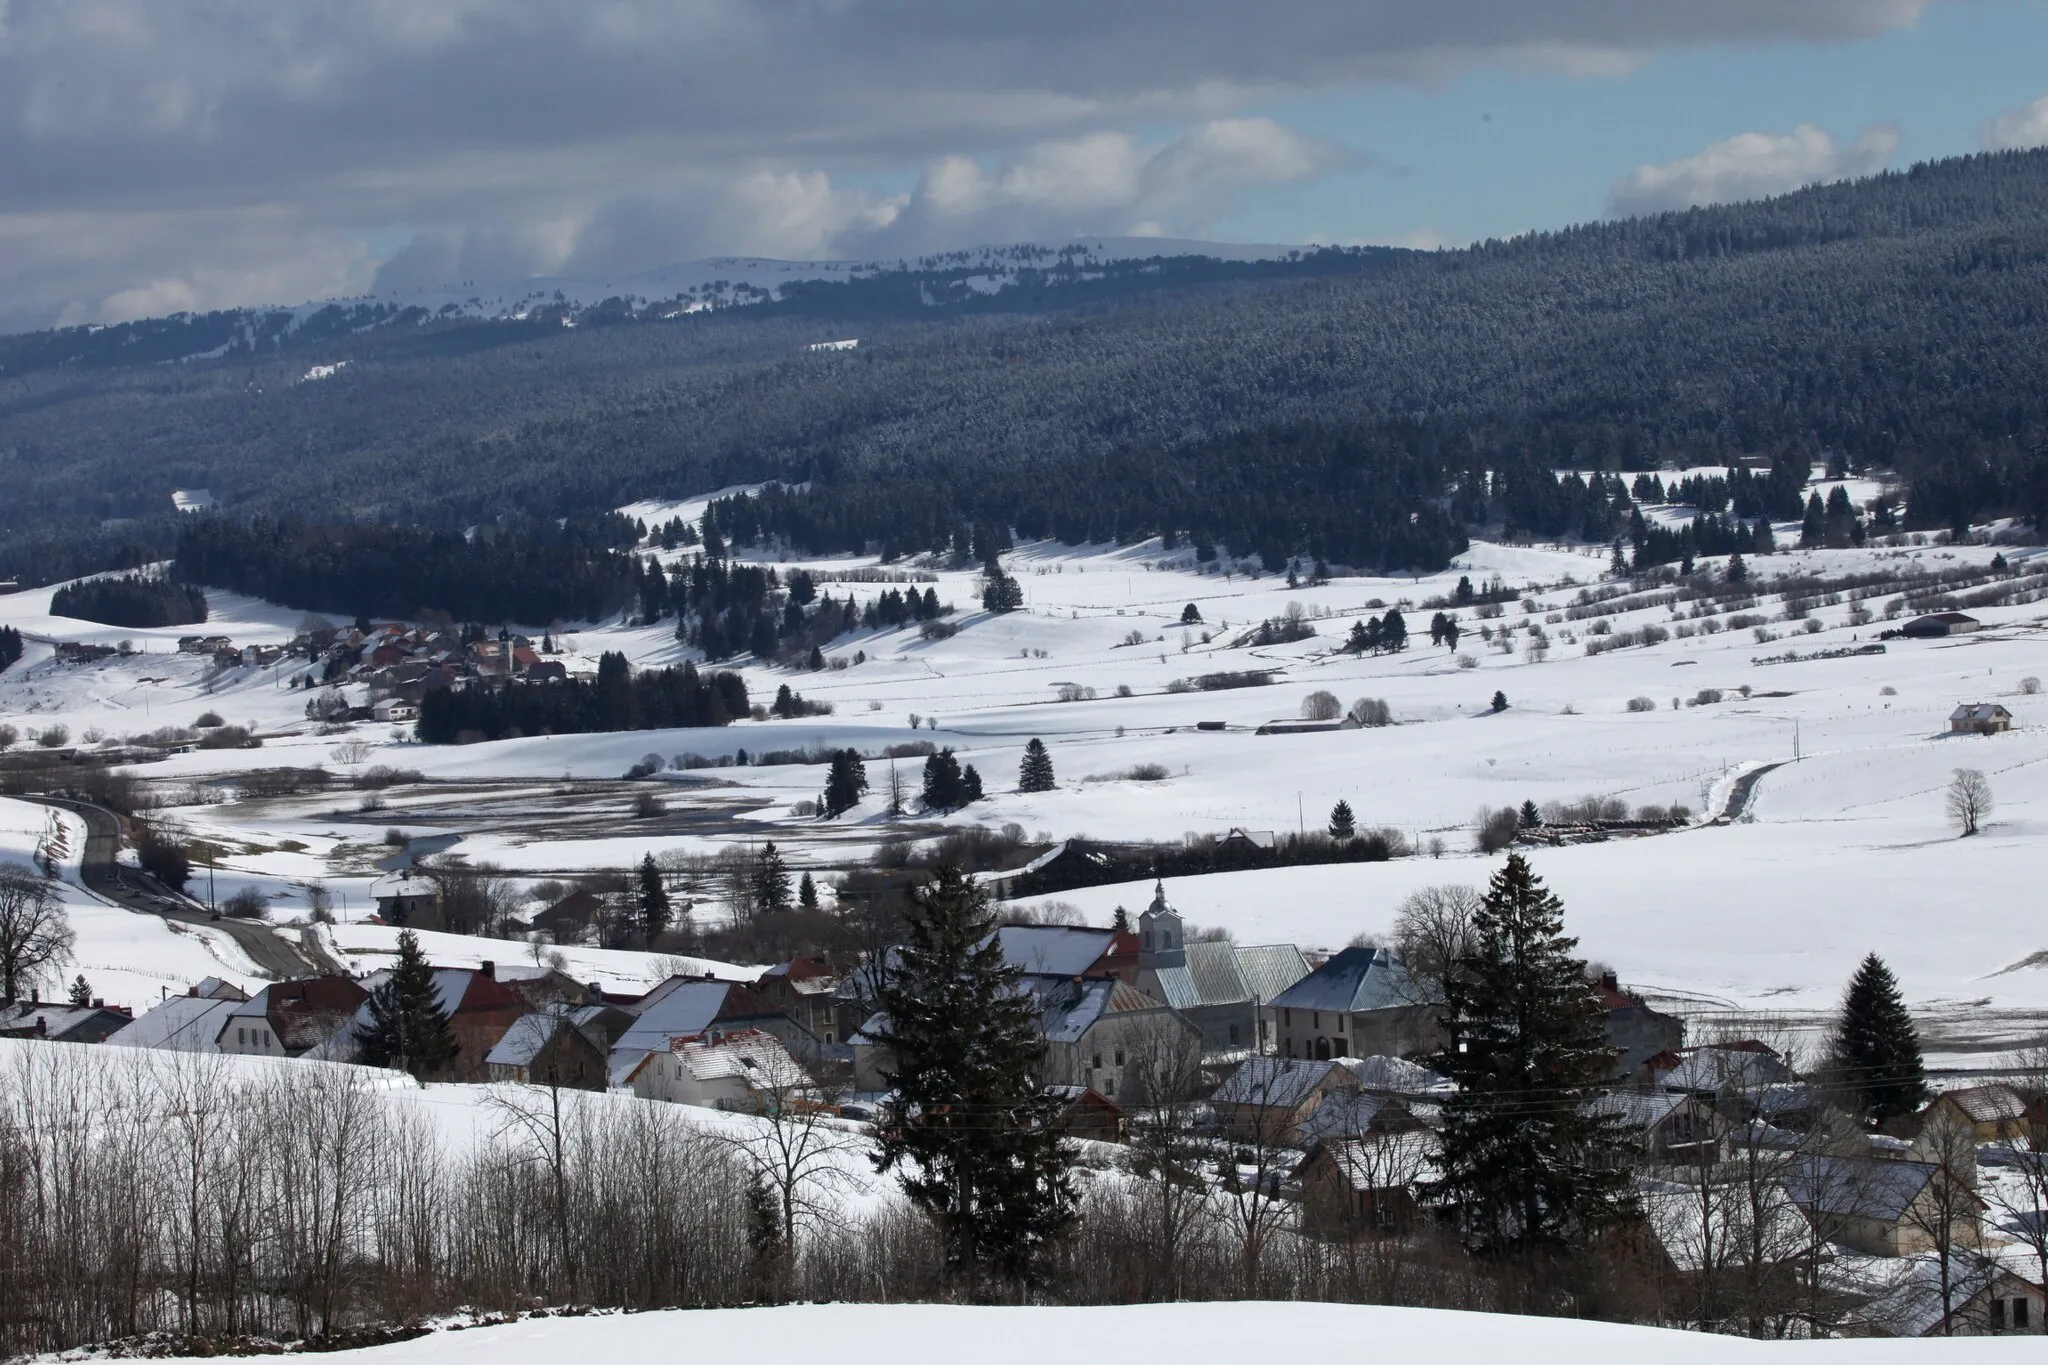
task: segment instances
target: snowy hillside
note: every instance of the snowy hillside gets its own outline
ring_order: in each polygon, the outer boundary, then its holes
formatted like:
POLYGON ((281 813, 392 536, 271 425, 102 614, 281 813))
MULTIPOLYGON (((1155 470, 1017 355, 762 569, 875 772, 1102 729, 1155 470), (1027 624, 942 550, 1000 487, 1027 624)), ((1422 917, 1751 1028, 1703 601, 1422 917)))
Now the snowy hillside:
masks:
MULTIPOLYGON (((2015 890, 2030 884, 2048 814, 2048 708, 2033 690, 2048 670, 2040 604, 1976 608, 1987 629, 1950 640, 1896 639, 1858 654, 1949 574, 1984 575, 1996 548, 1931 544, 1783 553, 1754 560, 1750 598, 1705 605, 1656 589, 1618 595, 1598 551, 1478 543, 1448 572, 1421 578, 1346 578, 1298 588, 1150 542, 1125 547, 1024 545, 1004 560, 1026 597, 1021 612, 984 614, 973 567, 893 565, 927 575, 959 633, 927 640, 913 626, 842 636, 822 673, 739 664, 757 701, 786 684, 834 713, 715 729, 535 737, 464 746, 425 747, 388 722, 322 735, 306 720, 294 664, 228 668, 170 651, 175 631, 116 631, 47 615, 48 589, 0 598, 0 618, 30 637, 29 657, 0 677, 0 714, 28 732, 59 726, 85 744, 215 713, 262 736, 261 749, 194 749, 137 768, 195 834, 222 842, 217 894, 255 887, 280 923, 304 919, 315 883, 337 899, 336 953, 388 952, 388 931, 359 927, 391 826, 527 881, 690 858, 770 839, 826 884, 889 836, 884 748, 919 739, 953 747, 985 777, 987 800, 915 826, 1016 825, 1031 839, 1178 840, 1187 834, 1318 829, 1341 798, 1363 826, 1396 829, 1421 857, 1179 880, 1168 891, 1194 921, 1255 941, 1332 948, 1387 929, 1400 898, 1419 885, 1484 882, 1492 861, 1471 851, 1475 811, 1584 797, 1692 811, 1692 825, 1672 833, 1534 851, 1538 869, 1564 897, 1583 952, 1667 1000, 1807 1021, 1830 1009, 1856 960, 1875 949, 1892 962, 1946 1057, 1996 1052, 2048 1021, 2048 930, 2015 890), (796 813, 824 781, 815 763, 698 767, 737 756, 845 746, 870 754, 868 800, 835 823, 796 813), (1255 733, 1318 691, 1385 700, 1392 727, 1294 736, 1255 733), (1982 836, 1960 841, 1944 816, 1942 791, 1958 766, 1986 772, 1998 804, 1982 836), (1455 608, 1464 633, 1454 650, 1429 644, 1427 602, 1498 575, 1517 596, 1493 608, 1455 608), (324 766, 339 784, 314 795, 230 800, 238 772, 324 766), (1408 617, 1410 648, 1381 656, 1340 650, 1354 623, 1397 604, 1408 617), (1949 712, 1979 700, 2009 706, 2016 728, 1993 738, 1946 734, 1949 712), (1036 736, 1051 748, 1058 789, 1030 796, 1013 790, 1023 745, 1036 736), (136 652, 82 665, 55 662, 50 640, 121 641, 136 652), (1314 633, 1289 645, 1240 644, 1252 626, 1296 612, 1314 633), (428 778, 363 798, 345 782, 382 764, 428 778), (1246 669, 1268 673, 1270 686, 1203 692, 1185 680, 1246 669), (645 826, 630 818, 630 792, 653 788, 669 816, 645 826), (1869 595, 1773 584, 1855 575, 1869 595), (648 755, 665 770, 630 788, 616 779, 648 755)), ((668 623, 644 628, 613 619, 562 636, 568 669, 587 672, 607 649, 649 666, 687 658, 668 623)), ((299 614, 214 593, 214 628, 242 643, 282 641, 299 614)), ((824 591, 865 601, 884 589, 873 558, 810 561, 824 591)), ((1149 885, 1063 893, 1095 922, 1150 899, 1149 885)), ((623 985, 661 971, 658 959, 578 961, 573 966, 623 985)), ((2005 546, 2013 576, 2036 572, 2035 551, 2005 546)), ((704 502, 629 508, 651 523, 704 502)), ((480 940, 461 960, 504 954, 508 945, 480 940)), ((914 794, 921 760, 898 764, 914 794)))

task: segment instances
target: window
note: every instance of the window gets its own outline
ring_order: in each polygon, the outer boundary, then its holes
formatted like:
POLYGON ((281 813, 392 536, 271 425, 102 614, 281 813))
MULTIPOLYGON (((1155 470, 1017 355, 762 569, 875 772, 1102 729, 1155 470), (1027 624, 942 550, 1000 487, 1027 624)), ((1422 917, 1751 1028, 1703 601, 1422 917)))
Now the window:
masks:
POLYGON ((2020 1298, 2012 1300, 2012 1326, 2017 1330, 2026 1330, 2029 1326, 2030 1305, 2028 1300, 2024 1298, 2020 1298))
POLYGON ((1991 1303, 1991 1326, 1994 1331, 2004 1331, 2007 1326, 2007 1300, 1994 1298, 1991 1303))
POLYGON ((1118 1068, 1122 1068, 1126 1062, 1126 1057, 1124 1049, 1120 1048, 1115 1050, 1114 1059, 1115 1064, 1118 1068))
POLYGON ((1089 1064, 1091 1070, 1100 1069, 1102 1065, 1100 1053, 1091 1055, 1091 1060, 1089 1064))
POLYGON ((1320 1030, 1322 1026, 1320 1020, 1320 1012, 1317 1011, 1312 1014, 1312 1028, 1320 1030))
POLYGON ((1236 1023, 1229 1026, 1229 1040, 1232 1045, 1238 1044, 1240 1040, 1240 1028, 1236 1023))
POLYGON ((1103 1092, 1106 1096, 1113 1096, 1115 1093, 1115 1080, 1113 1078, 1105 1080, 1103 1092))
POLYGON ((1333 1032, 1339 1034, 1343 1034, 1345 1021, 1341 1014, 1336 1017, 1333 1027, 1333 1032))
POLYGON ((237 1046, 245 1046, 247 1043, 246 1028, 242 1027, 237 1027, 237 1046))

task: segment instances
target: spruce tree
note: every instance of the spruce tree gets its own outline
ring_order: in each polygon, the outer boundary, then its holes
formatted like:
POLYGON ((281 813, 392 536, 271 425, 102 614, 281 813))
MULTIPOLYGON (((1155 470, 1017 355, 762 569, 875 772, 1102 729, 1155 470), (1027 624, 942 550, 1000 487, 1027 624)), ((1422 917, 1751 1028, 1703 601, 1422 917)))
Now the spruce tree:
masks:
POLYGON ((766 913, 785 911, 791 907, 791 884, 786 865, 774 843, 770 841, 764 844, 756 859, 752 879, 752 894, 757 910, 766 913))
POLYGON ((1340 841, 1349 840, 1355 836, 1355 816, 1347 801, 1340 799, 1333 807, 1330 815, 1328 829, 1331 838, 1340 841))
POLYGON ((1035 1280, 1050 1243, 1070 1225, 1076 1200, 1067 1175, 1071 1157, 1054 1123, 1057 1105, 1041 1087, 1043 1052, 1035 997, 1022 985, 1019 969, 1002 958, 986 891, 952 865, 941 865, 932 885, 918 894, 895 965, 881 984, 882 1027, 895 1065, 885 1075, 893 1090, 876 1160, 877 1170, 896 1170, 910 1202, 940 1222, 947 1235, 950 1267, 973 1293, 990 1275, 1019 1284, 1035 1280))
POLYGON ((972 804, 982 799, 984 795, 984 789, 980 775, 973 765, 966 765, 962 772, 960 782, 960 804, 964 806, 972 804))
POLYGON ((1055 786, 1054 768, 1048 752, 1041 739, 1034 737, 1028 743, 1020 765, 1019 790, 1026 793, 1052 791, 1055 786))
POLYGON ((849 748, 834 752, 823 797, 825 813, 830 818, 835 818, 857 804, 869 786, 864 764, 857 750, 849 748))
POLYGON ((1863 960, 1849 984, 1830 1051, 1831 1068, 1863 1119, 1874 1126, 1917 1110, 1927 1089, 1918 1034, 1892 973, 1879 956, 1872 952, 1863 960))
POLYGON ((1490 704, 1490 709, 1496 713, 1501 712, 1508 708, 1509 703, 1503 691, 1497 690, 1493 695, 1490 704))
POLYGON ((447 1016, 440 1008, 434 982, 434 969, 426 963, 415 935, 409 930, 399 934, 397 962, 386 979, 372 991, 367 1002, 368 1021, 354 1033, 360 1059, 365 1065, 402 1069, 421 1079, 453 1061, 458 1049, 447 1016))
POLYGON ((1534 829, 1540 827, 1543 823, 1541 814, 1533 799, 1528 799, 1522 805, 1519 812, 1519 821, 1522 828, 1527 829, 1534 829))
POLYGON ((1746 582, 1748 577, 1748 570, 1739 552, 1731 555, 1726 568, 1726 581, 1730 584, 1740 584, 1746 582))
POLYGON ((75 978, 69 989, 68 1000, 72 1006, 82 1008, 90 1007, 92 1001, 91 988, 86 978, 80 973, 75 978))
POLYGON ((799 907, 806 911, 815 911, 819 909, 819 898, 815 882, 811 873, 807 871, 801 875, 797 894, 799 907))
POLYGON ((655 863, 652 854, 645 854, 639 868, 636 907, 641 937, 650 947, 668 928, 672 919, 671 907, 660 870, 655 863))
POLYGON ((1471 1245, 1488 1250, 1562 1243, 1622 1217, 1628 1211, 1627 1132, 1615 1116, 1596 1113, 1590 1104, 1610 1080, 1615 1053, 1607 1044, 1603 1012, 1563 929, 1562 906, 1519 854, 1510 853, 1471 919, 1472 948, 1445 984, 1448 1047, 1433 1065, 1459 1086, 1443 1108, 1442 1152, 1432 1194, 1454 1210, 1471 1245))
POLYGON ((953 810, 964 803, 961 792, 962 776, 960 765, 952 750, 948 748, 928 756, 924 766, 920 799, 927 810, 953 810))

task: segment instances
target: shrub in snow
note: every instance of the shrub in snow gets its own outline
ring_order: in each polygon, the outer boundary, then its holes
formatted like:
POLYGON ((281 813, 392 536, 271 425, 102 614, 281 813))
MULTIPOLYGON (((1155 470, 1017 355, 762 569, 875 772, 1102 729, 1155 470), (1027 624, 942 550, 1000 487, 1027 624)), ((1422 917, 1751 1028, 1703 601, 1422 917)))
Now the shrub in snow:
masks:
POLYGON ((2041 679, 2034 676, 2029 676, 2022 679, 2019 686, 2021 693, 2027 695, 2038 695, 2042 689, 2041 679))

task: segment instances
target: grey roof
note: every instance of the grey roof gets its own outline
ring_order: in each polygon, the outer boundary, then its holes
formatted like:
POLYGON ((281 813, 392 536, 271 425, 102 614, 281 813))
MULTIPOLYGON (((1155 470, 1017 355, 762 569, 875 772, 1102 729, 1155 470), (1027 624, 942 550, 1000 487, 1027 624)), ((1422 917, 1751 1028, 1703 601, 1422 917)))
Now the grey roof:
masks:
POLYGON ((1299 1127, 1303 1145, 1316 1141, 1334 1141, 1362 1136, 1370 1132, 1373 1119, 1391 1104, 1399 1112, 1400 1102, 1387 1096, 1359 1093, 1338 1093, 1325 1098, 1299 1127))
POLYGON ((631 1010, 636 1017, 613 1047, 619 1053, 669 1049, 670 1038, 693 1036, 705 1032, 717 1018, 727 998, 731 983, 673 978, 659 986, 631 1010))
POLYGON ((1293 1107, 1297 1105, 1334 1071, 1342 1071, 1340 1064, 1332 1061, 1314 1061, 1260 1056, 1249 1058, 1228 1078, 1212 1097, 1214 1103, 1293 1107))
POLYGON ((1110 948, 1116 931, 1108 929, 1048 926, 1003 926, 996 933, 1005 963, 1019 968, 1027 974, 1071 977, 1085 974, 1110 948))
POLYGON ((218 999, 190 996, 174 996, 167 999, 106 1039, 108 1046, 139 1047, 173 1051, 207 1053, 216 1052, 219 1035, 238 1002, 233 999, 218 999))
POLYGON ((1384 949, 1354 946, 1344 950, 1269 1001, 1275 1007, 1340 1012, 1353 1012, 1421 1004, 1423 996, 1397 961, 1384 949))
POLYGON ((1205 1001, 1187 966, 1168 966, 1151 969, 1161 995, 1167 1004, 1178 1010, 1188 1010, 1216 1002, 1205 1001))
POLYGON ((1254 1000, 1262 1004, 1270 1001, 1308 975, 1311 968, 1299 948, 1292 943, 1236 948, 1235 953, 1236 964, 1254 1000))
POLYGON ((1250 990, 1239 967, 1235 946, 1225 941, 1189 943, 1185 945, 1185 970, 1201 1005, 1217 1005, 1243 1002, 1250 1000, 1250 990))

